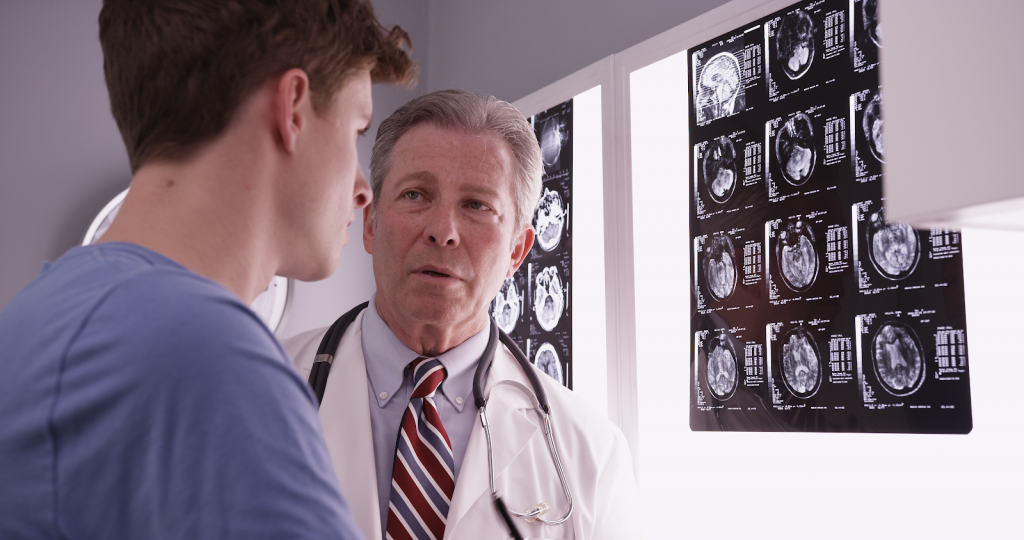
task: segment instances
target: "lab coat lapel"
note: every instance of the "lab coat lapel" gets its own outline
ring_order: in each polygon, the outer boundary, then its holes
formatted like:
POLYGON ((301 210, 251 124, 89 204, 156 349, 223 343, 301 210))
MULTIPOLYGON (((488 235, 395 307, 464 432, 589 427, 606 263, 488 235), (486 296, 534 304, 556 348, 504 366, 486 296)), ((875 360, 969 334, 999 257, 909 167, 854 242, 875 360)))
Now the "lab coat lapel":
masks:
POLYGON ((350 326, 340 344, 334 360, 319 413, 328 449, 342 490, 358 524, 367 539, 381 538, 376 472, 367 388, 367 378, 361 343, 361 313, 350 326))
MULTIPOLYGON (((531 407, 529 401, 521 396, 518 391, 503 385, 491 394, 495 381, 510 379, 530 385, 515 360, 503 345, 496 352, 484 393, 489 396, 486 409, 492 437, 496 484, 501 485, 501 477, 534 436, 540 433, 539 427, 529 419, 520 408, 531 407)), ((460 531, 459 524, 470 510, 482 497, 487 499, 480 504, 487 507, 488 519, 498 519, 496 511, 492 516, 486 436, 478 418, 474 426, 456 484, 447 520, 444 540, 468 539, 479 532, 472 527, 460 531)))

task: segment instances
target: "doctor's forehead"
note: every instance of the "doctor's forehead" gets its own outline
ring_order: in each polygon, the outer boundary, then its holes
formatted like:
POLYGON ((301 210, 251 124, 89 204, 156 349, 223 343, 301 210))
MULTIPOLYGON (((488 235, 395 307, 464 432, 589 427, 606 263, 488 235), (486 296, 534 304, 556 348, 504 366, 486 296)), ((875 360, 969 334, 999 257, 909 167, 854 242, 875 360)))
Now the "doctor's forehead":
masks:
POLYGON ((397 141, 387 176, 386 187, 397 188, 403 184, 457 182, 461 190, 484 192, 506 183, 513 166, 513 156, 508 144, 499 134, 488 131, 476 132, 444 128, 428 124, 421 124, 412 128, 397 141))

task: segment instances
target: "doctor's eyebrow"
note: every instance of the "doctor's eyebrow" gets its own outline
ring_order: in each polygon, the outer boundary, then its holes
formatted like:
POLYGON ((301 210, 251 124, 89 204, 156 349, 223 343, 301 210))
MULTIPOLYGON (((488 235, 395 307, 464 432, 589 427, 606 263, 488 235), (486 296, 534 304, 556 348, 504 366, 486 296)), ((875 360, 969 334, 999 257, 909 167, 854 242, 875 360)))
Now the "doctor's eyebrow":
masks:
POLYGON ((399 190, 403 189, 406 184, 421 182, 432 183, 436 183, 437 179, 435 175, 428 171, 417 171, 415 172, 409 173, 402 177, 396 180, 396 186, 399 190))
POLYGON ((500 199, 501 195, 498 191, 488 186, 468 184, 461 187, 460 191, 466 194, 474 195, 487 198, 500 199))

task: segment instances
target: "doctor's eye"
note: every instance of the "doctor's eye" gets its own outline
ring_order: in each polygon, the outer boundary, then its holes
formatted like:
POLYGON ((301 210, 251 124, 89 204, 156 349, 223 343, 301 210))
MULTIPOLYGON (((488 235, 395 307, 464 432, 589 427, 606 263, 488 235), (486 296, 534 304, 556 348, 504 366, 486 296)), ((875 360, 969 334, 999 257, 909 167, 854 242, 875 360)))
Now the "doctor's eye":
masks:
POLYGON ((489 209, 489 206, 482 202, 478 201, 470 201, 468 204, 469 207, 474 210, 485 210, 489 209))
POLYGON ((408 200, 413 201, 419 200, 423 196, 419 192, 415 191, 408 191, 402 194, 403 197, 408 200))

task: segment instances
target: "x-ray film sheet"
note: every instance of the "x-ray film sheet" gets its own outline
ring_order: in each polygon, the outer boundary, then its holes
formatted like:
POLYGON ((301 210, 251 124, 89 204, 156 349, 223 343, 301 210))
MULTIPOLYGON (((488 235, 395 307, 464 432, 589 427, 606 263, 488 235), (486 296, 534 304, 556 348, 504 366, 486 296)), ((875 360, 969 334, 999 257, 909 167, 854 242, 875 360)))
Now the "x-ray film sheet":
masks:
POLYGON ((878 52, 882 45, 876 2, 863 0, 803 1, 691 49, 689 142, 691 295, 691 430, 968 433, 972 426, 961 238, 958 231, 917 229, 885 220, 883 91, 878 79, 878 52))
POLYGON ((512 278, 507 279, 491 305, 492 316, 537 367, 566 387, 572 388, 571 251, 573 170, 572 155, 573 103, 571 99, 530 118, 540 145, 544 168, 542 194, 534 213, 532 224, 536 234, 534 244, 521 267, 512 278))

